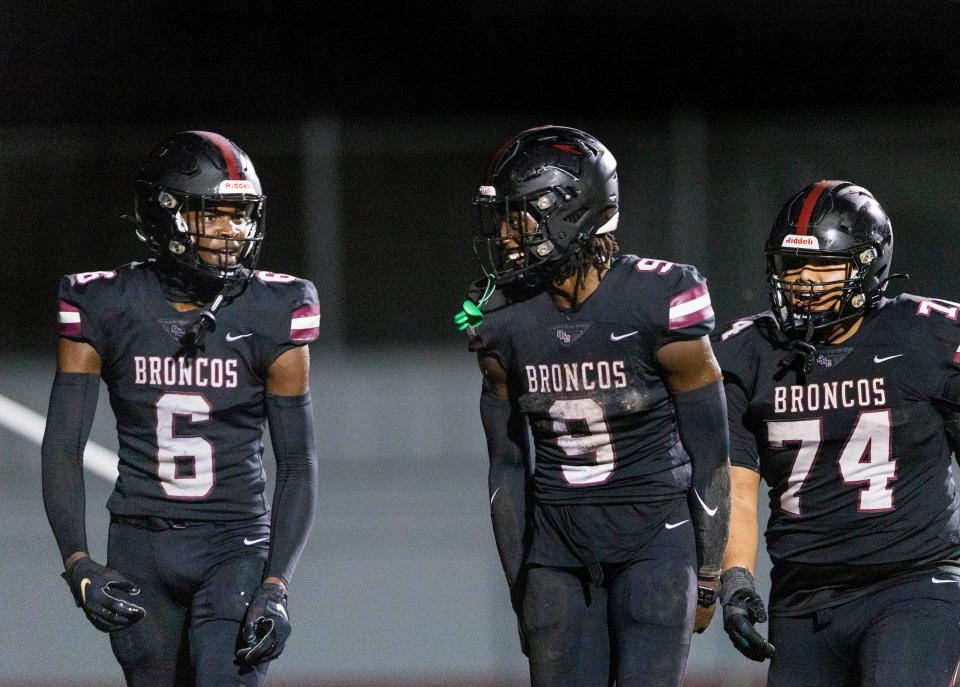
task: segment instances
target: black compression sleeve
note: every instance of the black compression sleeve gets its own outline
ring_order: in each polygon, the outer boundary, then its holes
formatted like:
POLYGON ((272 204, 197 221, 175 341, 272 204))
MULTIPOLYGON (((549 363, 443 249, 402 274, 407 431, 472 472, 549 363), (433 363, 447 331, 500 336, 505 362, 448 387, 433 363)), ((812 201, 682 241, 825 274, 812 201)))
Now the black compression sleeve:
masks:
POLYGON ((66 373, 58 371, 53 382, 41 450, 42 494, 47 517, 64 561, 77 551, 87 551, 85 528, 85 498, 83 464, 83 453, 92 425, 97 405, 100 380, 98 374, 66 373))
POLYGON ((683 446, 691 458, 693 475, 689 497, 691 516, 694 526, 699 568, 698 575, 703 578, 712 578, 721 574, 722 558, 727 539, 730 511, 729 438, 726 403, 722 382, 717 381, 700 388, 674 394, 678 428, 683 446))
POLYGON ((485 389, 481 394, 480 407, 482 423, 486 437, 490 464, 488 478, 491 514, 495 539, 503 568, 511 589, 517 580, 524 559, 528 532, 526 455, 527 451, 526 426, 522 415, 514 409, 510 402, 485 389))
POLYGON ((272 444, 276 460, 276 481, 272 505, 270 554, 266 576, 278 577, 288 584, 307 540, 312 526, 318 497, 318 460, 314 434, 311 398, 309 392, 300 396, 275 396, 267 394, 265 400, 272 444))

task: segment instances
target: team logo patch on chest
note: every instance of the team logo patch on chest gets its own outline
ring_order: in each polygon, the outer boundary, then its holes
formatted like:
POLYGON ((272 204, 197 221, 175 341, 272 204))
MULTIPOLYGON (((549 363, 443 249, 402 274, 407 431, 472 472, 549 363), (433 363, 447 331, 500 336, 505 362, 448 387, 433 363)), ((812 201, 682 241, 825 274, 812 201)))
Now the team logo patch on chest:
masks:
POLYGON ((826 368, 830 368, 837 365, 854 350, 852 347, 840 347, 827 350, 818 350, 815 359, 816 363, 821 366, 826 368))
POLYGON ((185 320, 157 320, 158 324, 171 336, 176 340, 180 341, 184 335, 186 322, 185 320))
POLYGON ((554 327, 557 340, 564 346, 570 345, 579 339, 590 327, 590 323, 566 325, 554 327))

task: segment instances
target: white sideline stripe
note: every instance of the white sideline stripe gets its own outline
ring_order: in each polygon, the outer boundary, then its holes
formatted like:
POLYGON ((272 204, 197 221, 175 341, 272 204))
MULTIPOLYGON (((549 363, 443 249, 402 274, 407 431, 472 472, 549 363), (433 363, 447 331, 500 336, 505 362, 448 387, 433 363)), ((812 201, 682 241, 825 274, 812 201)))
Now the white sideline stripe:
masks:
MULTIPOLYGON (((38 445, 42 443, 46 420, 43 416, 24 406, 0 394, 0 425, 5 427, 38 445)), ((93 442, 88 440, 84 454, 84 467, 93 474, 111 483, 116 481, 118 474, 117 464, 119 459, 115 453, 93 442)))

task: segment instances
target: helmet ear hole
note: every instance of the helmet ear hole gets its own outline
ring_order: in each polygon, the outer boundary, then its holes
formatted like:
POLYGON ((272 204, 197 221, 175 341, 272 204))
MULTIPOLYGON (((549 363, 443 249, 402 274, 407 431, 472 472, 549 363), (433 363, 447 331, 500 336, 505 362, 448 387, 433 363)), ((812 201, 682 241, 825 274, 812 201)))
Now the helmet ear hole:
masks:
POLYGON ((565 222, 572 224, 576 224, 587 214, 588 210, 587 208, 580 208, 567 215, 563 218, 565 222))

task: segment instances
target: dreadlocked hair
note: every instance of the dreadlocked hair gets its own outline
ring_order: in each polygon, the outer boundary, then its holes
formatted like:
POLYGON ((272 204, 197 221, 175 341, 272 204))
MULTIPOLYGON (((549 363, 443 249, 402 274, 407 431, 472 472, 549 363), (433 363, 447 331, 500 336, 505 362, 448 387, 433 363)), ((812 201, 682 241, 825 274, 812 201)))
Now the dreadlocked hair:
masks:
POLYGON ((613 233, 591 236, 582 249, 573 255, 558 271, 553 278, 553 283, 558 286, 572 276, 576 275, 581 283, 592 266, 601 274, 611 267, 613 256, 619 251, 619 246, 613 233))

